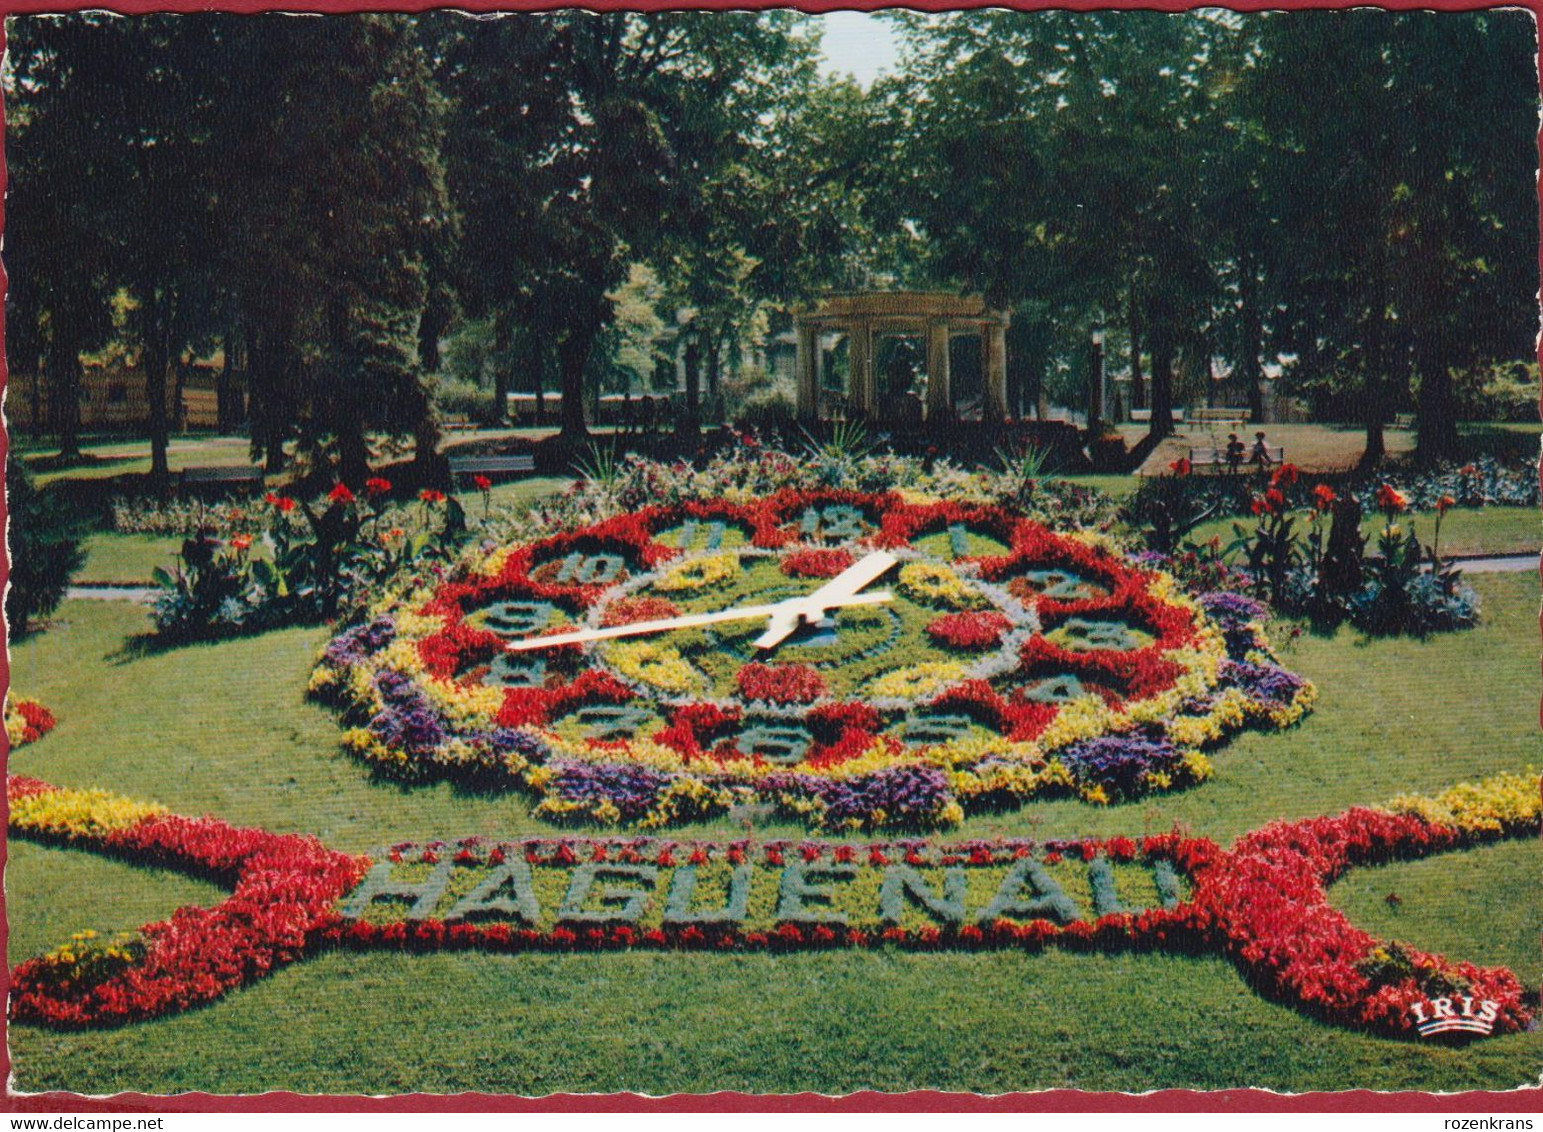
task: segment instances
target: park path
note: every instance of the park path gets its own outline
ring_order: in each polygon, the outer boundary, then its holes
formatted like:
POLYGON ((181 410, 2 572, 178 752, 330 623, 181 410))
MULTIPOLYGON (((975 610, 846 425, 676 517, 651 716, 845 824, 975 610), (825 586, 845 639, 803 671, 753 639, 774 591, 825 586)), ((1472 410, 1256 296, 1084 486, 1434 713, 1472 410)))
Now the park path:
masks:
MULTIPOLYGON (((1534 554, 1513 554, 1451 559, 1464 573, 1477 574, 1525 572, 1538 569, 1540 559, 1534 554)), ((71 599, 94 600, 120 600, 150 605, 159 591, 155 588, 124 585, 84 585, 68 587, 67 597, 71 599)))

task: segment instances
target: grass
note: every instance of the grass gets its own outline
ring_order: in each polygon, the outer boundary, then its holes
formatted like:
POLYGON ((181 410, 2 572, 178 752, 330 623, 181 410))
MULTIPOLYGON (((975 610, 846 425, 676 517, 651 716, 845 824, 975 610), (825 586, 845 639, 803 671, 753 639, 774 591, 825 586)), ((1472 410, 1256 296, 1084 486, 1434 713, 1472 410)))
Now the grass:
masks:
MULTIPOLYGON (((1257 996, 1225 960, 1156 955, 909 954, 886 951, 817 954, 543 956, 323 954, 195 1013, 120 1030, 68 1035, 22 1026, 9 1032, 18 1089, 397 1092, 404 1091, 777 1091, 934 1088, 990 1092, 1041 1088, 1504 1089, 1537 1081, 1543 1042, 1535 1032, 1450 1048, 1391 1042, 1324 1026, 1257 996)), ((131 658, 120 655, 124 638, 145 628, 145 612, 123 603, 66 602, 49 630, 14 647, 12 677, 19 692, 41 698, 61 719, 53 735, 12 755, 11 769, 65 785, 100 787, 245 824, 309 832, 346 851, 432 836, 545 832, 522 798, 383 782, 337 750, 337 721, 300 691, 325 629, 303 629, 131 658)), ((1476 576, 1486 615, 1481 628, 1428 641, 1365 641, 1348 629, 1291 642, 1286 663, 1319 683, 1321 703, 1302 726, 1284 734, 1246 734, 1215 755, 1217 778, 1191 791, 1105 809, 1065 800, 969 820, 960 835, 1107 836, 1184 826, 1223 843, 1270 820, 1326 813, 1537 762, 1535 575, 1476 576)), ((1536 983, 1537 845, 1520 843, 1349 875, 1332 894, 1361 924, 1461 958, 1508 963, 1536 983), (1393 888, 1404 902, 1394 911, 1382 897, 1393 888)), ((73 929, 165 914, 192 895, 164 875, 18 845, 7 880, 11 915, 28 947, 45 948, 73 929)), ((683 837, 741 832, 720 822, 681 829, 683 837)), ((802 836, 800 828, 771 825, 761 835, 802 836)))
MULTIPOLYGON (((1543 544, 1543 520, 1536 509, 1524 507, 1489 506, 1480 508, 1454 508, 1442 519, 1439 549, 1443 555, 1503 555, 1536 553, 1543 544)), ((1198 526, 1188 538, 1197 544, 1203 544, 1213 537, 1220 537, 1224 548, 1236 538, 1235 526, 1242 526, 1246 533, 1252 531, 1254 522, 1250 517, 1229 517, 1209 521, 1198 526)), ((1427 547, 1435 532, 1435 512, 1409 512, 1398 520, 1405 531, 1412 524, 1427 547)), ((1368 551, 1375 553, 1378 539, 1387 519, 1381 513, 1373 512, 1362 516, 1361 531, 1368 539, 1368 551)), ((1297 531, 1305 533, 1306 523, 1299 513, 1297 531)))

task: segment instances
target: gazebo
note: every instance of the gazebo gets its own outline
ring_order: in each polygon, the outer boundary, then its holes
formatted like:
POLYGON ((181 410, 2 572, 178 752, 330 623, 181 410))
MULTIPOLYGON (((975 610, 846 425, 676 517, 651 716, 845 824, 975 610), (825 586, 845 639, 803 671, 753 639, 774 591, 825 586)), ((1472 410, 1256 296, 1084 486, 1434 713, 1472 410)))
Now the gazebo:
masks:
POLYGON ((925 339, 926 375, 925 418, 944 421, 953 417, 953 392, 950 379, 949 344, 953 338, 972 337, 980 343, 983 383, 982 416, 989 421, 1002 421, 1006 411, 1006 332, 1010 319, 1007 312, 988 308, 983 298, 946 293, 901 291, 832 295, 793 316, 797 340, 797 409, 800 420, 812 422, 822 418, 821 395, 824 385, 822 337, 832 332, 847 335, 850 379, 846 402, 853 414, 872 419, 892 419, 894 406, 880 406, 875 370, 878 341, 887 335, 925 339))

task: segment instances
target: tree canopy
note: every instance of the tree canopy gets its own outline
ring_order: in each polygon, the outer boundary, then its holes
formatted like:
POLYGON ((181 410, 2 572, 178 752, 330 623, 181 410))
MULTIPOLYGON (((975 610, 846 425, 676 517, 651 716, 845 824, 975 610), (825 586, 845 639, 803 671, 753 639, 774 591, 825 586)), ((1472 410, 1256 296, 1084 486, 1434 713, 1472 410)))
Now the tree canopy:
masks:
POLYGON ((1072 402, 1091 328, 1103 327, 1160 439, 1179 400, 1208 394, 1217 363, 1256 415, 1266 366, 1321 413, 1363 421, 1373 461, 1392 411, 1415 410, 1424 455, 1449 456, 1456 443, 1454 380, 1484 364, 1531 357, 1537 324, 1536 77, 1534 27, 1524 12, 1018 12, 998 9, 944 14, 890 13, 903 45, 900 67, 868 88, 821 73, 818 20, 794 12, 559 12, 479 18, 447 13, 327 17, 81 14, 11 20, 8 73, 8 351, 12 374, 39 375, 63 450, 77 446, 82 355, 125 336, 145 381, 154 477, 164 482, 170 411, 186 358, 221 351, 246 388, 253 454, 277 468, 288 445, 349 481, 367 475, 370 435, 413 437, 428 475, 438 440, 432 397, 444 339, 464 331, 484 342, 495 418, 513 389, 560 390, 563 435, 584 436, 586 392, 609 380, 632 389, 669 350, 687 358, 682 428, 693 430, 768 315, 831 288, 914 286, 978 292, 1014 313, 1010 406, 1018 414, 1046 393, 1072 402))

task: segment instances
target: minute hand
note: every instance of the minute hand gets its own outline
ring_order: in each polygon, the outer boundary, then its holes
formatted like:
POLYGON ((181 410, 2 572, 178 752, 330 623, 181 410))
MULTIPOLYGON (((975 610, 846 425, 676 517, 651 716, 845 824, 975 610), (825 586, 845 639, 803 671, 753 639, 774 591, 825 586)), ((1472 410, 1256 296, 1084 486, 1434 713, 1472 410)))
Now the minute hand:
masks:
MULTIPOLYGON (((505 646, 506 651, 515 652, 638 635, 738 620, 774 619, 787 612, 791 612, 796 627, 798 615, 805 607, 807 598, 796 598, 772 604, 737 607, 716 612, 687 615, 674 618, 644 621, 601 628, 592 628, 513 641, 505 646)), ((893 595, 885 590, 868 594, 854 594, 848 597, 822 601, 823 608, 882 603, 892 600, 893 595)))
POLYGON ((885 551, 875 551, 847 568, 824 586, 803 597, 784 602, 770 618, 767 631, 752 643, 761 650, 771 649, 794 632, 800 624, 819 620, 826 610, 844 605, 864 603, 857 600, 858 592, 889 570, 899 559, 885 551))

